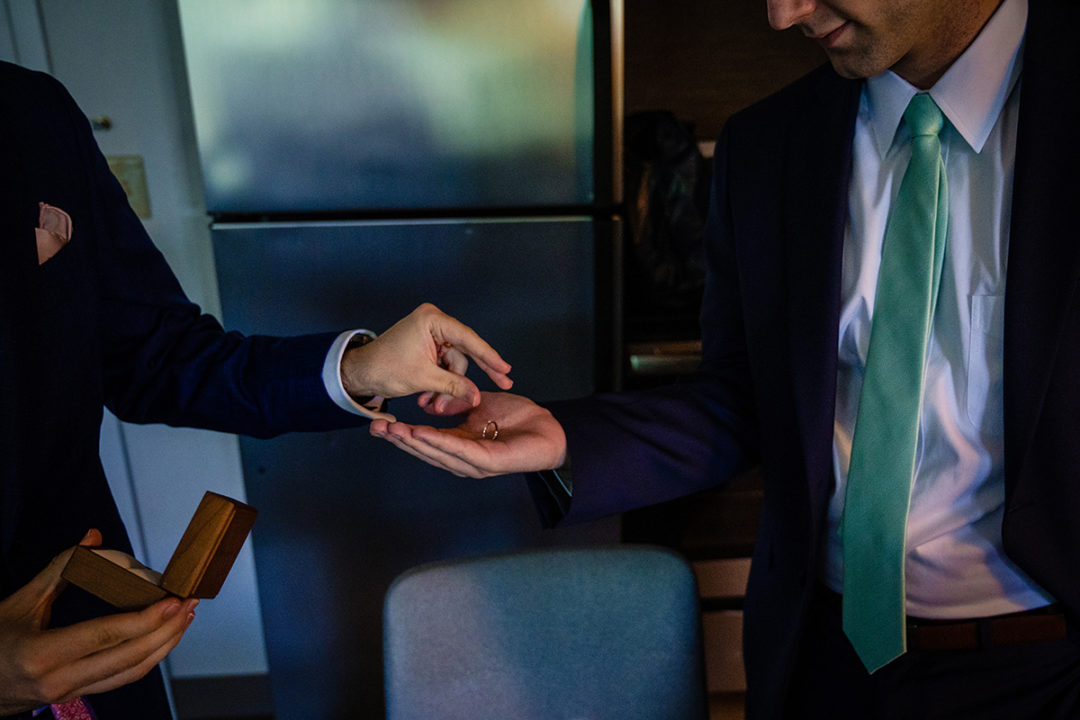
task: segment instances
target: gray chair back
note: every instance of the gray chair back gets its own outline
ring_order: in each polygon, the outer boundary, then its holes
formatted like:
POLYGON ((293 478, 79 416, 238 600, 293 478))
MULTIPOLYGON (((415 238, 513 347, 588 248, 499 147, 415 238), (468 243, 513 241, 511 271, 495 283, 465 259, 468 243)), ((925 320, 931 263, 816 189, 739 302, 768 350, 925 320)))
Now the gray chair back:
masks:
POLYGON ((387 720, 700 720, 707 715, 699 608, 694 576, 684 559, 668 550, 637 546, 549 550, 425 565, 397 577, 387 594, 384 610, 384 658, 387 720))

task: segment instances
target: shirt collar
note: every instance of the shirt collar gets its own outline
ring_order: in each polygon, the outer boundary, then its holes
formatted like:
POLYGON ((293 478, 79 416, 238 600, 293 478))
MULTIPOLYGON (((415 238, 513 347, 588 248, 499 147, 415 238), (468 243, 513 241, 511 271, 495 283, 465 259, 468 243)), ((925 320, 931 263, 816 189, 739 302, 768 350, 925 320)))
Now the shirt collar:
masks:
MULTIPOLYGON (((981 151, 1009 95, 1020 78, 1021 48, 1027 18, 1028 0, 1004 0, 972 43, 928 92, 947 119, 975 152, 981 151)), ((890 70, 868 79, 864 91, 870 129, 881 158, 885 156, 892 143, 906 106, 919 90, 890 70)))

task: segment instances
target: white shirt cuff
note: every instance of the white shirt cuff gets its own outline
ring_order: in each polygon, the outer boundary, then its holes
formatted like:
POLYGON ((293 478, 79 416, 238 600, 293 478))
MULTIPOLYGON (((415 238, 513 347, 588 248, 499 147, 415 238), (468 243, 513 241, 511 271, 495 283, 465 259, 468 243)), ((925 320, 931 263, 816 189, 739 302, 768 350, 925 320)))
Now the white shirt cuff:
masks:
POLYGON ((393 415, 377 410, 383 403, 383 397, 374 397, 365 405, 360 404, 346 392, 341 377, 341 363, 345 352, 350 342, 356 337, 362 335, 374 340, 375 334, 367 330, 360 329, 343 332, 337 337, 327 353, 322 370, 322 379, 327 392, 334 403, 347 412, 372 419, 384 419, 393 423, 397 420, 393 415))

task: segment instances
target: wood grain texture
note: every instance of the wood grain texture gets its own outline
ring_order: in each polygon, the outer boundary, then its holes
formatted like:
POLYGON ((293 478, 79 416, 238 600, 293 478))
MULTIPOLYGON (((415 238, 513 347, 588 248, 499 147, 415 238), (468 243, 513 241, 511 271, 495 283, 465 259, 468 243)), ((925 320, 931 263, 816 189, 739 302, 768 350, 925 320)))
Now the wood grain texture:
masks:
POLYGON ((169 595, 184 598, 211 598, 217 595, 254 523, 257 513, 256 509, 243 503, 212 492, 206 492, 158 583, 146 579, 96 552, 94 548, 77 547, 62 574, 62 578, 123 610, 135 610, 143 608, 169 595))
POLYGON ((168 593, 159 586, 116 564, 87 547, 78 546, 62 573, 62 577, 72 584, 82 588, 122 610, 136 610, 144 608, 165 597, 168 593))

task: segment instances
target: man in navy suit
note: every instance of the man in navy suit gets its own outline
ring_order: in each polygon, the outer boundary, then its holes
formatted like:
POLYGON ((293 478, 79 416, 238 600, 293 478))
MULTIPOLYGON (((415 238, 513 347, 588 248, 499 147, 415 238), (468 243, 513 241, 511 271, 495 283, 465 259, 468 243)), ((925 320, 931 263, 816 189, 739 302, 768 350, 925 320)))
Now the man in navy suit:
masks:
POLYGON ((117 613, 76 588, 64 590, 60 573, 75 543, 131 550, 97 456, 103 406, 124 420, 191 426, 266 437, 285 432, 350 427, 381 416, 379 399, 421 393, 422 402, 441 406, 451 399, 478 404, 480 390, 462 374, 471 356, 501 388, 509 388, 509 365, 468 327, 425 304, 376 339, 364 331, 280 338, 231 334, 187 299, 165 261, 146 234, 93 140, 88 122, 61 85, 47 76, 0 62, 0 165, 4 168, 0 201, 0 715, 26 714, 50 703, 57 717, 89 717, 81 696, 93 694, 89 702, 99 719, 168 719, 171 715, 155 665, 177 644, 194 615, 196 601, 164 600, 139 613, 117 613))
POLYGON ((703 360, 698 374, 672 387, 538 406, 514 395, 489 394, 456 430, 444 431, 376 421, 371 432, 436 465, 469 477, 541 470, 529 480, 548 523, 597 517, 708 488, 759 462, 765 475, 764 508, 746 596, 744 634, 749 718, 847 717, 1080 718, 1080 653, 1074 623, 1080 610, 1080 442, 1080 290, 1080 245, 1073 207, 1079 190, 1075 133, 1080 124, 1080 56, 1071 37, 1080 9, 1064 0, 768 0, 770 22, 778 29, 796 25, 823 47, 831 63, 729 120, 718 143, 706 248, 709 275, 702 310, 703 360), (844 541, 840 526, 888 211, 911 153, 911 131, 900 118, 909 101, 927 92, 946 118, 939 136, 949 193, 947 242, 925 360, 904 552, 908 652, 870 674, 841 630, 844 541))

